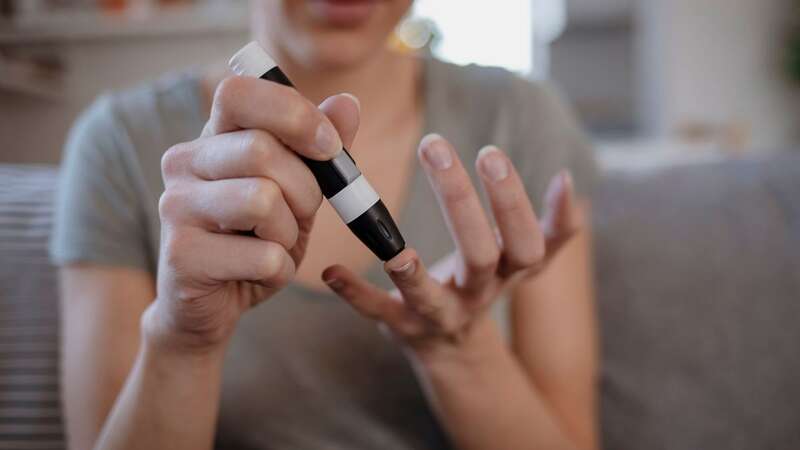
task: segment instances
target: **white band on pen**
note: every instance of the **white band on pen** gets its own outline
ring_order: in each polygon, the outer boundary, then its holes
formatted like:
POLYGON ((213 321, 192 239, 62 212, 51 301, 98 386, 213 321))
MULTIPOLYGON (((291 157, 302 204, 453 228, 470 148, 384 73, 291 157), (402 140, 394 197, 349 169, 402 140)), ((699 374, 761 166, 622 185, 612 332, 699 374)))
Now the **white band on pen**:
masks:
POLYGON ((330 203, 344 222, 348 224, 352 221, 360 216, 380 200, 378 195, 363 175, 361 175, 348 185, 332 197, 328 199, 330 203))
POLYGON ((276 62, 260 47, 258 43, 254 41, 249 43, 235 54, 229 61, 229 65, 237 75, 258 78, 277 66, 276 62))

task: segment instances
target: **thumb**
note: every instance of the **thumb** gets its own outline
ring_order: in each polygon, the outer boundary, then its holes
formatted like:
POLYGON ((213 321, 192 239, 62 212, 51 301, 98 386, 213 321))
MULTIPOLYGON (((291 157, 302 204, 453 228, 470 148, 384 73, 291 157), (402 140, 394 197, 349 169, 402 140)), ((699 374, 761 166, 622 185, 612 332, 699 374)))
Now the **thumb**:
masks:
POLYGON ((360 121, 360 104, 357 98, 351 94, 344 93, 332 96, 326 99, 319 105, 319 109, 327 116, 337 130, 344 145, 349 150, 356 136, 360 121))

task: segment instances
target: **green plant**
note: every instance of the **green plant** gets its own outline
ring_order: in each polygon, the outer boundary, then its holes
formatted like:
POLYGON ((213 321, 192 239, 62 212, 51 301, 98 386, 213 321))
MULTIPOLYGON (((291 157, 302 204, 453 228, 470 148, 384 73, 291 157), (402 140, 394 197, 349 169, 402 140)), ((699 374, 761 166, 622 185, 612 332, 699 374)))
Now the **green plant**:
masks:
POLYGON ((793 7, 791 13, 791 24, 789 28, 788 38, 786 46, 785 64, 787 73, 790 78, 796 82, 800 83, 800 0, 793 0, 793 7))
POLYGON ((800 82, 800 33, 794 33, 789 39, 787 47, 787 52, 785 65, 789 75, 795 82, 800 82))

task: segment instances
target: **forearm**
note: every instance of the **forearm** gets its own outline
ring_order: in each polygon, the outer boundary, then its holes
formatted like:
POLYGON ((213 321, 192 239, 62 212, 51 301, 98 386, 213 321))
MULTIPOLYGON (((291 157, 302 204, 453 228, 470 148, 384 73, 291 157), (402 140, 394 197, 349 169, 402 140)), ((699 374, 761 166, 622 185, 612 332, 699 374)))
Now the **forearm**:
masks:
POLYGON ((501 448, 510 450, 549 449, 573 448, 556 419, 511 352, 497 328, 490 319, 486 317, 464 341, 450 348, 428 352, 412 352, 412 357, 417 371, 440 418, 455 444, 461 450, 484 450, 501 448))
POLYGON ((155 344, 145 337, 133 368, 102 431, 95 449, 99 450, 150 449, 168 448, 177 450, 184 449, 199 450, 212 448, 219 401, 222 359, 222 351, 203 354, 183 354, 155 344))
POLYGON ((534 279, 520 284, 511 293, 512 350, 528 376, 538 388, 574 443, 581 449, 597 449, 599 445, 597 417, 598 340, 592 281, 590 233, 582 231, 568 243, 547 269, 534 279))

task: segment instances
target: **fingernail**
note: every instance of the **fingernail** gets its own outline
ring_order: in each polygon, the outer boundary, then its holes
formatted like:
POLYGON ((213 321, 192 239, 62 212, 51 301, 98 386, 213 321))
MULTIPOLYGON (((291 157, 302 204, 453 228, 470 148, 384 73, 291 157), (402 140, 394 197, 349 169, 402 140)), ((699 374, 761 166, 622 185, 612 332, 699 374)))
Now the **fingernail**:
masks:
POLYGON ((407 277, 413 274, 416 265, 414 260, 412 260, 397 268, 391 269, 393 273, 401 277, 407 277))
POLYGON ((426 161, 436 170, 446 170, 452 166, 452 157, 451 152, 446 143, 439 136, 435 136, 428 139, 428 142, 424 142, 422 151, 426 161))
POLYGON ((572 177, 568 170, 563 170, 553 178, 549 185, 545 195, 545 202, 549 205, 553 205, 558 199, 572 184, 572 177))
POLYGON ((478 166, 484 177, 493 182, 498 182, 508 177, 509 171, 508 162, 502 153, 497 147, 491 146, 486 146, 480 150, 478 157, 478 166))
POLYGON ((360 101, 355 95, 348 93, 342 93, 341 95, 347 96, 348 97, 353 100, 357 107, 360 113, 361 109, 361 106, 360 101))
POLYGON ((342 281, 338 279, 334 278, 325 280, 324 281, 330 288, 336 291, 340 290, 344 285, 342 281))
POLYGON ((342 150, 342 144, 337 132, 333 126, 328 121, 322 121, 316 130, 315 139, 315 143, 317 150, 326 155, 335 156, 342 150))

